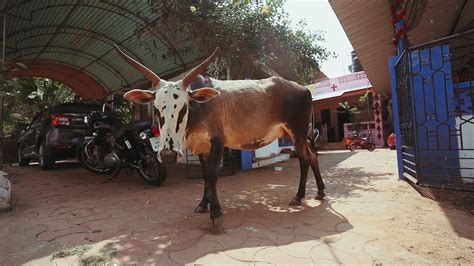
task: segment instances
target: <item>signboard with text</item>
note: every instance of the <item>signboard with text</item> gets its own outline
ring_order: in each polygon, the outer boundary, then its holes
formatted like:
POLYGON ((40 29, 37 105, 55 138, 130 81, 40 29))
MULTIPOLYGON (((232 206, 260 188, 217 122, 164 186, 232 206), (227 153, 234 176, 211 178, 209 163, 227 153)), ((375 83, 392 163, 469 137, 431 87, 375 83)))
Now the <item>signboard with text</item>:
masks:
POLYGON ((311 92, 314 100, 318 100, 340 96, 347 92, 349 92, 364 89, 371 88, 372 86, 364 70, 359 72, 353 73, 335 78, 326 80, 313 84, 306 86, 311 92))

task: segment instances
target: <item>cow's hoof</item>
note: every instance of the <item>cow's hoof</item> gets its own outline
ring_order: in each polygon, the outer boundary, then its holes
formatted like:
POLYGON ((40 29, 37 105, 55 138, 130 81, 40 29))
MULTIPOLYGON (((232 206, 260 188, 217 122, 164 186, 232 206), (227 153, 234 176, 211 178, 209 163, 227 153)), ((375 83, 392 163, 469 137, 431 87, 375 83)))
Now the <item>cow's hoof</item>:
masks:
POLYGON ((318 192, 318 193, 315 197, 316 200, 323 200, 325 196, 324 192, 318 192))
POLYGON ((300 198, 294 197, 296 198, 293 198, 289 204, 289 206, 300 206, 302 201, 300 198))
POLYGON ((194 210, 193 212, 196 213, 206 213, 208 211, 207 207, 204 207, 200 205, 198 205, 194 210))
POLYGON ((215 218, 211 218, 211 231, 216 234, 221 233, 224 231, 223 226, 223 218, 222 213, 220 216, 215 218))

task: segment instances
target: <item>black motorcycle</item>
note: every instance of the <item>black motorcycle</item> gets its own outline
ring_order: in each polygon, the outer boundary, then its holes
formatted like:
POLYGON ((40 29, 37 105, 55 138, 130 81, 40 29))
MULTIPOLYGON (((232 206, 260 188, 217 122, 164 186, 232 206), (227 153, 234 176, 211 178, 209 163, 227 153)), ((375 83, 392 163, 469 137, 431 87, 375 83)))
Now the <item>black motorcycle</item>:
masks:
POLYGON ((136 170, 144 181, 149 184, 157 186, 161 185, 165 180, 167 175, 166 168, 158 161, 154 148, 156 149, 158 145, 156 133, 151 127, 151 123, 147 121, 133 121, 129 123, 124 123, 115 113, 105 110, 105 103, 101 111, 94 111, 84 118, 84 122, 92 129, 92 137, 86 137, 84 144, 79 147, 78 152, 78 158, 82 165, 88 170, 95 173, 104 174, 110 174, 106 181, 111 180, 119 174, 122 169, 136 170))
POLYGON ((319 149, 322 143, 322 137, 318 128, 314 126, 316 121, 313 115, 311 118, 311 122, 309 123, 308 132, 308 138, 310 141, 310 142, 315 149, 319 149))

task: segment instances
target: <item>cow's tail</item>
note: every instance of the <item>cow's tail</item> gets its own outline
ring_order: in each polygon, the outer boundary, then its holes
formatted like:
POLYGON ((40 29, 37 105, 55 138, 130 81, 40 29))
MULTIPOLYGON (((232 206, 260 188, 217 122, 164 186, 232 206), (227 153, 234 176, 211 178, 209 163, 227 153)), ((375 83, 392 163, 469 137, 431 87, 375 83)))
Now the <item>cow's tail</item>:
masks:
POLYGON ((311 113, 308 130, 307 137, 311 147, 316 147, 315 144, 316 143, 314 131, 314 127, 315 123, 314 118, 313 106, 311 103, 311 113))

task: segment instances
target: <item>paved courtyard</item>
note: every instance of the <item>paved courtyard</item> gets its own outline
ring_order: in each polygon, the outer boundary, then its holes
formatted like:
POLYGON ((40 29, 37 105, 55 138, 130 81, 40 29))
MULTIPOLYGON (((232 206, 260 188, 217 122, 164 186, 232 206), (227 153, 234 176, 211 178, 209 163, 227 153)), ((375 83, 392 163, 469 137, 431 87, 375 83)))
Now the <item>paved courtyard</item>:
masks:
POLYGON ((306 199, 301 207, 289 207, 289 202, 297 190, 299 167, 296 158, 277 165, 284 167, 282 172, 275 172, 269 167, 220 178, 218 182, 220 201, 224 211, 223 232, 217 233, 210 230, 209 214, 192 214, 202 195, 203 183, 201 179, 186 179, 184 170, 177 168, 170 169, 169 178, 163 187, 156 188, 144 184, 138 176, 122 174, 111 183, 101 183, 103 177, 89 173, 75 164, 64 164, 52 171, 40 171, 37 166, 22 168, 11 166, 6 169, 13 183, 13 212, 0 214, 0 265, 76 265, 82 263, 104 263, 173 265, 178 264, 210 264, 219 265, 242 264, 417 264, 474 263, 474 217, 472 212, 457 209, 454 205, 421 197, 410 185, 397 179, 396 172, 395 151, 377 150, 372 153, 366 151, 348 152, 321 152, 320 163, 327 190, 327 199, 323 201, 314 200, 316 182, 310 173, 306 199))

